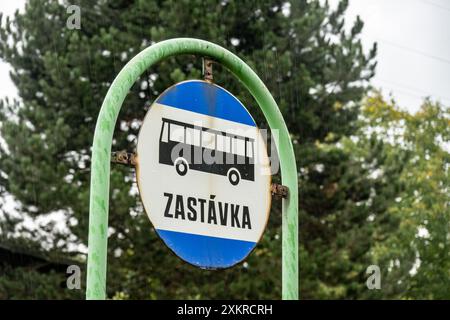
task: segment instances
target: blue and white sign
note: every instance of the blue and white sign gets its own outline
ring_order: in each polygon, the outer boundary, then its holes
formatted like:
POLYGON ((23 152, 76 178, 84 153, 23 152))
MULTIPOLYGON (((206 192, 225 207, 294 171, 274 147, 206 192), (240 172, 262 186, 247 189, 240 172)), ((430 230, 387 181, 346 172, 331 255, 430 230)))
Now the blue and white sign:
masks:
POLYGON ((137 149, 137 180, 143 205, 158 234, 169 248, 182 259, 198 267, 210 269, 231 267, 244 259, 255 247, 262 235, 268 220, 271 202, 270 187, 270 164, 264 140, 252 117, 240 101, 227 91, 217 85, 204 81, 194 80, 179 83, 171 87, 156 99, 145 117, 139 135, 137 149))

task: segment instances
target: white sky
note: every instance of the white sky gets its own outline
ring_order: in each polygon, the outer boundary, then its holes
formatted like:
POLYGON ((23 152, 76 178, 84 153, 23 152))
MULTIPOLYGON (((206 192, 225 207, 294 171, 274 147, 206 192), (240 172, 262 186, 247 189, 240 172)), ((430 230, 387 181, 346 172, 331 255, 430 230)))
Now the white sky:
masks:
MULTIPOLYGON (((417 111, 424 97, 429 96, 434 100, 438 100, 446 105, 450 105, 450 0, 350 0, 347 16, 348 23, 352 21, 359 15, 364 23, 363 34, 363 43, 368 50, 374 41, 378 41, 377 70, 372 83, 386 94, 392 93, 399 105, 411 112, 417 111)), ((335 5, 338 1, 331 0, 331 4, 335 5)))

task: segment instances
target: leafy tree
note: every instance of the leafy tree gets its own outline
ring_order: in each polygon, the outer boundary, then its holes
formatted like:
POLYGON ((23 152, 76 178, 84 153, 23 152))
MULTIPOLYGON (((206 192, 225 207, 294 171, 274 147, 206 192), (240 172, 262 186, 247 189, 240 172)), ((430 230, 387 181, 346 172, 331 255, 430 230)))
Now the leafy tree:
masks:
MULTIPOLYGON (((360 241, 365 233, 363 223, 370 212, 358 210, 357 203, 370 196, 359 176, 363 168, 343 151, 332 147, 336 142, 355 131, 360 101, 374 72, 376 47, 365 53, 358 37, 364 24, 358 18, 349 32, 344 29, 344 14, 349 1, 341 1, 335 10, 317 1, 238 1, 166 0, 72 1, 81 7, 81 29, 69 30, 66 26, 68 1, 29 0, 23 14, 17 14, 0 29, 0 56, 14 68, 11 76, 19 91, 20 101, 3 101, 0 107, 1 135, 6 143, 0 147, 0 192, 13 195, 22 205, 21 213, 36 217, 62 210, 66 215, 71 234, 63 241, 56 241, 51 249, 65 254, 73 242, 87 243, 90 149, 95 122, 101 103, 113 79, 130 58, 151 44, 172 37, 195 37, 209 40, 232 50, 252 66, 274 94, 292 135, 296 152, 300 186, 301 296, 305 298, 336 298, 356 295, 366 261, 360 258, 372 245, 367 241, 360 241)), ((280 204, 274 202, 269 226, 261 242, 245 263, 226 271, 202 271, 181 263, 158 240, 138 200, 133 174, 129 169, 116 166, 111 173, 110 231, 108 253, 108 296, 118 298, 280 298, 281 282, 280 204)), ((180 80, 201 77, 199 58, 184 56, 170 59, 151 69, 137 81, 124 103, 116 130, 113 150, 132 149, 143 118, 150 104, 164 89, 180 80)), ((237 95, 249 109, 261 127, 266 125, 260 111, 245 89, 228 73, 218 66, 215 72, 215 81, 237 95)), ((47 297, 54 297, 58 288, 47 297)))
MULTIPOLYGON (((448 289, 450 282, 448 275, 450 259, 448 248, 450 243, 449 172, 450 155, 448 141, 450 141, 450 109, 438 103, 433 103, 428 100, 424 102, 420 110, 414 114, 403 111, 392 102, 385 102, 378 93, 368 98, 363 109, 364 118, 366 123, 364 133, 358 143, 360 150, 368 150, 367 139, 377 140, 383 147, 374 160, 378 161, 384 158, 387 165, 381 165, 374 174, 389 185, 397 185, 399 191, 394 199, 389 201, 383 217, 390 216, 391 226, 390 232, 384 232, 384 236, 376 240, 369 254, 374 263, 380 266, 382 273, 382 289, 378 292, 372 292, 367 296, 394 298, 419 299, 448 299, 450 295, 448 289), (402 169, 394 176, 387 170, 400 162, 396 167, 402 169)), ((374 215, 371 223, 381 218, 374 215)))

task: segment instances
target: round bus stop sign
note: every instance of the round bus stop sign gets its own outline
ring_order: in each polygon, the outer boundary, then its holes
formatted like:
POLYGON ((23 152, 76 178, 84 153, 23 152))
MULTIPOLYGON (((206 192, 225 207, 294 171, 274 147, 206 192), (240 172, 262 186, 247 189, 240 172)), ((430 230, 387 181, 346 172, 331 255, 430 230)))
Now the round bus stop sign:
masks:
POLYGON ((171 87, 156 99, 150 108, 140 129, 137 147, 137 179, 140 195, 145 209, 158 234, 169 248, 182 259, 198 267, 211 269, 231 267, 244 259, 254 248, 261 237, 267 223, 271 204, 270 185, 270 164, 264 139, 251 116, 239 100, 223 88, 205 81, 193 80, 179 83, 171 87))

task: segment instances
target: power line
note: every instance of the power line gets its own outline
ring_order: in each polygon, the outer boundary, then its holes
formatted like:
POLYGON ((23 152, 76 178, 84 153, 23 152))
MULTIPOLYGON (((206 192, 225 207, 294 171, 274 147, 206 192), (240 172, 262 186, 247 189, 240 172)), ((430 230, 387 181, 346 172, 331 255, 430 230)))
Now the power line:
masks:
POLYGON ((434 7, 438 8, 442 10, 446 10, 446 11, 450 12, 450 8, 436 3, 428 0, 420 0, 422 3, 433 6, 434 7))
POLYGON ((442 62, 450 65, 450 60, 439 56, 434 55, 411 47, 399 44, 392 41, 381 38, 377 36, 372 36, 368 36, 371 37, 382 43, 384 43, 391 46, 414 53, 422 56, 442 62))
POLYGON ((375 81, 381 82, 399 87, 416 92, 418 91, 422 93, 426 96, 434 97, 441 100, 446 100, 450 102, 450 98, 436 94, 428 92, 422 89, 409 85, 408 85, 394 81, 383 79, 375 79, 375 81))
POLYGON ((398 93, 412 97, 420 100, 423 101, 424 97, 404 90, 399 89, 395 89, 395 93, 393 90, 388 90, 393 94, 398 93))
MULTIPOLYGON (((410 89, 407 89, 409 88, 404 86, 393 84, 394 87, 399 87, 395 89, 389 88, 384 88, 389 90, 392 94, 399 93, 410 96, 423 101, 426 96, 430 96, 431 98, 431 95, 428 94, 424 95, 420 95, 416 93, 414 93, 410 92, 414 90, 410 89), (402 89, 397 89, 399 88, 404 88, 402 89)), ((450 103, 450 99, 434 96, 433 96, 436 100, 437 99, 445 104, 450 103)), ((387 83, 387 81, 379 80, 374 80, 374 81, 379 83, 379 85, 383 85, 380 83, 387 83)))

